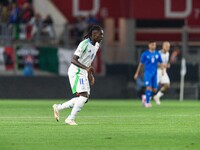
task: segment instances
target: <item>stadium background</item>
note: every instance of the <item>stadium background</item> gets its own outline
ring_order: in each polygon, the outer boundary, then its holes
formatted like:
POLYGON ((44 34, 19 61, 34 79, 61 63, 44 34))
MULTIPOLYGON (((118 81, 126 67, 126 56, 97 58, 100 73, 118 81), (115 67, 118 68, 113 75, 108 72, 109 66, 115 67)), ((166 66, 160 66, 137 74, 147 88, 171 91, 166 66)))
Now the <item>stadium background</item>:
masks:
POLYGON ((105 32, 102 46, 93 65, 97 68, 96 80, 96 84, 92 87, 91 98, 116 98, 133 99, 138 98, 137 86, 133 77, 141 52, 147 48, 148 41, 153 39, 157 41, 158 49, 161 48, 161 43, 166 40, 171 42, 171 67, 168 72, 171 80, 171 88, 165 96, 168 99, 178 99, 180 90, 180 81, 181 57, 185 58, 187 63, 186 67, 187 71, 185 78, 185 83, 184 98, 189 99, 199 99, 200 86, 199 82, 200 45, 200 0, 151 0, 147 1, 143 0, 109 0, 89 0, 85 1, 77 0, 12 0, 1 0, 0 5, 0 98, 15 98, 19 99, 36 98, 71 98, 71 94, 67 76, 67 68, 74 50, 89 26, 92 24, 97 23, 103 26, 105 32), (24 74, 24 69, 29 62, 34 66, 33 75, 24 74), (50 14, 51 22, 45 18, 50 14), (13 2, 17 4, 13 7, 13 2), (17 13, 17 19, 14 17, 17 13))

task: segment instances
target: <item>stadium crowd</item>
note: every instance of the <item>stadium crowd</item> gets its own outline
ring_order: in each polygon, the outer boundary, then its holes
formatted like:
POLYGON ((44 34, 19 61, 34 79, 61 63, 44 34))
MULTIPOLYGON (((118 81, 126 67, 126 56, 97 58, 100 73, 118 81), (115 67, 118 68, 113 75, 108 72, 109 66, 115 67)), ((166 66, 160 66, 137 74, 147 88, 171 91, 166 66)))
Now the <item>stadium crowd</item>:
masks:
MULTIPOLYGON (((56 36, 56 31, 55 31, 57 27, 54 23, 54 21, 51 15, 49 14, 43 17, 40 13, 35 11, 33 6, 32 4, 32 0, 2 0, 4 1, 0 1, 0 35, 5 35, 10 37, 15 40, 18 39, 27 40, 42 39, 55 39, 59 40, 59 35, 56 36)), ((70 33, 69 36, 73 39, 71 43, 73 44, 71 45, 77 45, 82 40, 84 35, 87 31, 90 26, 96 24, 101 24, 97 17, 92 14, 87 15, 89 16, 77 16, 74 20, 70 25, 68 29, 70 33)))
MULTIPOLYGON (((36 33, 48 35, 50 38, 54 38, 55 34, 53 28, 53 20, 51 16, 52 15, 48 15, 44 18, 42 18, 40 14, 35 12, 33 7, 31 1, 26 0, 20 1, 10 1, 6 0, 0 2, 0 23, 1 23, 0 27, 2 28, 2 24, 9 28, 9 33, 13 34, 12 35, 12 38, 18 39, 31 39, 33 38, 38 34, 36 33)), ((6 29, 2 29, 0 30, 4 30, 6 29)))

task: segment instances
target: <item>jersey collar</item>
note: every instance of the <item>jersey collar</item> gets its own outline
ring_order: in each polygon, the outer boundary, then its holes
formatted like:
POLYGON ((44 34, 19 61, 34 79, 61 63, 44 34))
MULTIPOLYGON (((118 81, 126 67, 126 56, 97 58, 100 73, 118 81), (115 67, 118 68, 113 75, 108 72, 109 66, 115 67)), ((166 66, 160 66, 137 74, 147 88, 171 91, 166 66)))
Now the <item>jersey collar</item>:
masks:
POLYGON ((151 53, 155 53, 156 51, 155 49, 153 52, 148 49, 148 52, 151 53))
POLYGON ((92 42, 93 41, 89 38, 88 37, 89 43, 93 45, 92 42))

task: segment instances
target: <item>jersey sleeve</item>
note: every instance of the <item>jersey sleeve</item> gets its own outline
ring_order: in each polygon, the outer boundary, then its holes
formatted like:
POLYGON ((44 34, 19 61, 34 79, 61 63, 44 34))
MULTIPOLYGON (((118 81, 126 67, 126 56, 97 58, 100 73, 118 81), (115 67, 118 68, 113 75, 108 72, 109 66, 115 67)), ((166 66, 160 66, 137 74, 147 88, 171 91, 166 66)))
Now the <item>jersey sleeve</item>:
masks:
POLYGON ((142 53, 140 60, 140 63, 144 64, 146 60, 146 56, 145 53, 142 53))
POLYGON ((169 51, 167 54, 167 63, 169 63, 169 51))
POLYGON ((79 56, 79 59, 82 55, 83 51, 83 47, 81 45, 81 43, 80 43, 74 53, 74 55, 79 56))
POLYGON ((89 42, 88 44, 88 40, 85 40, 80 43, 75 51, 74 55, 79 56, 79 59, 81 57, 86 50, 88 46, 89 42))

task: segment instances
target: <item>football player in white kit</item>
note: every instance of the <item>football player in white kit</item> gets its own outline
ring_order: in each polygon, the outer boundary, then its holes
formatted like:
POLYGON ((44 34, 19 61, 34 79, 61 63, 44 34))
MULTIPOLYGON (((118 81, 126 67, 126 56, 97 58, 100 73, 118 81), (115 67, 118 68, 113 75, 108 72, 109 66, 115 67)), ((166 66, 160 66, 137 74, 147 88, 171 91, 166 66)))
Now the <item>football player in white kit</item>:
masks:
POLYGON ((95 81, 93 74, 95 69, 91 65, 93 61, 100 46, 100 42, 102 41, 103 37, 103 31, 101 27, 97 25, 93 25, 89 30, 87 35, 85 36, 83 41, 79 44, 76 50, 72 59, 71 64, 68 71, 68 75, 72 91, 72 93, 77 95, 77 97, 73 98, 70 100, 62 104, 54 104, 53 106, 54 116, 57 121, 59 121, 59 112, 64 109, 68 108, 72 108, 70 115, 65 119, 65 123, 69 125, 77 125, 75 121, 75 118, 78 112, 80 112, 85 103, 87 102, 90 94, 90 84, 93 85, 95 81))
POLYGON ((161 86, 160 90, 157 93, 154 97, 153 97, 156 103, 156 104, 160 105, 161 104, 160 99, 168 89, 170 86, 170 81, 169 77, 167 73, 167 69, 170 68, 169 60, 169 56, 170 44, 168 41, 165 41, 164 43, 163 41, 162 48, 159 52, 161 55, 162 61, 163 59, 164 69, 164 75, 162 75, 162 71, 159 66, 157 73, 157 78, 158 82, 161 86))

